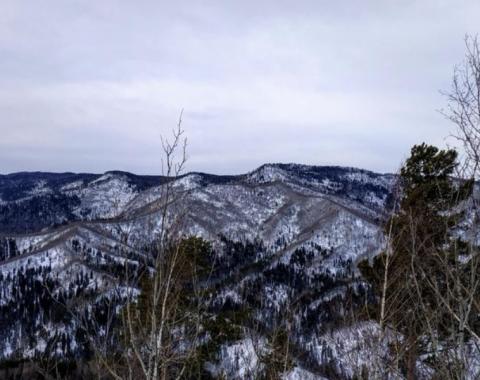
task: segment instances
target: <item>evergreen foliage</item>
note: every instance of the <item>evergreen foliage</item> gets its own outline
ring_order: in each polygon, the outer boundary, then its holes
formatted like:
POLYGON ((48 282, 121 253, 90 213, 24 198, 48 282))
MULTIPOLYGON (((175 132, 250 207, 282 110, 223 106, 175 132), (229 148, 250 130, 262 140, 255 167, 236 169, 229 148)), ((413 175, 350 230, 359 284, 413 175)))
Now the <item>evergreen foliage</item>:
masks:
POLYGON ((455 269, 458 265, 461 252, 453 248, 458 247, 458 240, 453 234, 453 229, 459 222, 463 215, 459 206, 471 194, 473 182, 460 183, 452 177, 457 166, 457 152, 453 150, 440 150, 433 146, 423 144, 412 147, 410 156, 401 170, 400 179, 403 193, 397 211, 385 225, 385 234, 390 238, 389 245, 390 249, 374 258, 372 264, 365 260, 358 265, 363 276, 371 285, 377 296, 378 301, 371 309, 371 316, 397 331, 403 335, 404 367, 406 375, 410 378, 414 378, 417 357, 427 350, 428 343, 425 339, 428 327, 423 316, 434 317, 434 327, 440 335, 443 329, 442 320, 445 316, 444 306, 439 301, 434 286, 443 289, 449 285, 444 265, 448 261, 455 269), (384 297, 384 314, 381 315, 381 297, 384 297))

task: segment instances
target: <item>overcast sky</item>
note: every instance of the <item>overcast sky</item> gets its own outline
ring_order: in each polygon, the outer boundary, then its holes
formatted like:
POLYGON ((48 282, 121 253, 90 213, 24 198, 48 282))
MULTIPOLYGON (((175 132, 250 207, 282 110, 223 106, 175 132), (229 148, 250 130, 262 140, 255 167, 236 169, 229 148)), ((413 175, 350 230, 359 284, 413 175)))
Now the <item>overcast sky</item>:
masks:
POLYGON ((0 0, 0 173, 29 170, 101 172, 114 169, 153 174, 160 171, 160 135, 167 135, 176 122, 181 109, 185 108, 184 127, 188 136, 189 170, 228 174, 246 172, 266 162, 291 162, 320 165, 347 165, 385 172, 394 171, 407 155, 412 144, 424 141, 444 146, 453 127, 436 111, 446 105, 438 90, 449 88, 454 64, 461 61, 464 53, 463 36, 480 32, 480 0, 418 0, 282 1, 278 0, 208 1, 142 1, 42 1, 0 0))

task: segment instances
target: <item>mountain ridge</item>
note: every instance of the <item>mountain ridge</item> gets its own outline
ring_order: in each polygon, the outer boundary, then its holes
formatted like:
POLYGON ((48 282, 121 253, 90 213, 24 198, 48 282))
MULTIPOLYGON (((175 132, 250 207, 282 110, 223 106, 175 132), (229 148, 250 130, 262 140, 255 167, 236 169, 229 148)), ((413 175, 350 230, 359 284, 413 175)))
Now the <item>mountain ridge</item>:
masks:
MULTIPOLYGON (((199 174, 222 177, 240 177, 256 171, 266 166, 281 167, 295 167, 295 166, 307 168, 322 168, 343 169, 368 172, 380 175, 394 175, 393 173, 387 172, 378 172, 374 170, 352 166, 336 165, 319 165, 305 164, 293 162, 268 162, 262 164, 250 171, 233 174, 212 173, 205 171, 200 171, 196 170, 190 171, 180 175, 183 176, 194 174, 199 174)), ((54 175, 85 175, 100 176, 111 173, 118 174, 125 174, 140 177, 165 177, 160 174, 138 174, 134 172, 120 169, 111 169, 104 172, 68 171, 45 171, 41 170, 25 171, 24 170, 5 173, 0 173, 0 178, 18 175, 35 175, 39 174, 54 175)))
MULTIPOLYGON (((190 182, 190 186, 205 186, 217 184, 253 184, 268 183, 277 180, 299 187, 304 191, 307 187, 316 192, 320 191, 332 194, 342 191, 346 194, 353 191, 352 187, 362 188, 376 180, 383 179, 383 183, 377 183, 369 190, 376 191, 382 188, 383 196, 389 192, 388 188, 394 177, 388 174, 380 174, 361 169, 332 166, 317 166, 294 164, 265 164, 245 174, 233 175, 219 175, 197 172, 189 172, 172 179, 162 176, 143 176, 121 171, 109 171, 102 174, 92 174, 86 173, 76 174, 66 173, 22 172, 0 177, 0 211, 9 218, 23 207, 25 214, 29 214, 32 209, 44 208, 46 213, 54 210, 55 215, 37 222, 38 226, 33 222, 26 226, 10 227, 10 233, 23 228, 22 232, 33 232, 49 225, 62 223, 66 221, 105 218, 113 217, 114 211, 106 214, 99 210, 88 210, 81 202, 105 208, 116 196, 119 204, 123 206, 141 193, 169 181, 190 182), (89 200, 102 192, 111 199, 103 199, 103 205, 99 205, 100 199, 89 200), (342 189, 342 182, 350 184, 342 189), (356 176, 359 178, 347 178, 356 176)), ((5 232, 6 227, 0 218, 0 232, 5 232)), ((35 216, 29 215, 23 219, 35 220, 35 216)))
MULTIPOLYGON (((41 354, 42 348, 61 331, 67 352, 77 356, 81 346, 75 337, 75 322, 51 321, 46 331, 42 323, 48 317, 39 309, 39 317, 33 320, 27 318, 30 299, 36 305, 48 304, 43 293, 35 293, 38 286, 33 282, 48 278, 54 290, 73 302, 77 294, 89 293, 94 300, 106 297, 121 285, 120 275, 125 262, 140 262, 144 248, 153 241, 160 228, 163 190, 167 182, 182 199, 169 212, 184 215, 184 236, 199 236, 210 242, 220 257, 212 283, 217 290, 211 301, 214 308, 251 304, 262 321, 271 321, 284 308, 287 295, 302 299, 302 312, 297 316, 299 323, 295 337, 304 357, 312 359, 311 369, 326 365, 325 344, 322 335, 327 325, 338 325, 341 318, 342 303, 349 292, 358 293, 358 301, 367 290, 358 276, 356 261, 376 255, 382 248, 384 241, 381 223, 384 219, 395 177, 358 169, 286 164, 266 164, 246 174, 235 176, 218 176, 201 173, 189 173, 174 179, 144 182, 123 172, 108 172, 85 180, 67 175, 54 178, 52 184, 37 175, 30 175, 24 183, 19 175, 9 182, 0 176, 0 274, 2 278, 0 308, 0 339, 7 343, 0 357, 11 357, 16 351, 26 355, 41 354), (27 326, 31 334, 27 348, 21 337, 27 326), (255 306, 257 297, 263 307, 255 306), (62 289, 73 289, 64 294, 62 289)), ((237 361, 222 356, 219 366, 230 366, 237 361)), ((249 343, 231 342, 245 346, 249 343)))

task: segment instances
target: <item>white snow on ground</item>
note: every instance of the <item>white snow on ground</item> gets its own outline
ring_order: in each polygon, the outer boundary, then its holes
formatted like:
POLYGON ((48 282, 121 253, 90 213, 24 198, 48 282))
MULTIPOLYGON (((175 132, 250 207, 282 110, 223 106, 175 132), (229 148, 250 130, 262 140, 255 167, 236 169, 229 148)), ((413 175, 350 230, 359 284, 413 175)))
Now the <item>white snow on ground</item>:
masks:
POLYGON ((282 380, 329 380, 324 377, 319 376, 299 367, 295 367, 287 373, 282 376, 282 380))
POLYGON ((81 204, 75 212, 80 216, 84 209, 90 210, 89 218, 110 218, 120 214, 126 204, 132 200, 137 193, 128 182, 126 178, 120 175, 111 173, 107 173, 91 183, 85 188, 74 192, 81 200, 81 204))
POLYGON ((0 265, 0 271, 4 274, 17 270, 21 267, 28 268, 36 268, 44 266, 50 266, 53 270, 64 265, 68 263, 63 247, 59 246, 45 251, 36 253, 35 255, 26 257, 16 260, 0 265))
MULTIPOLYGON (((352 326, 339 329, 328 333, 318 337, 314 337, 308 345, 310 350, 320 364, 325 360, 325 353, 328 352, 336 361, 337 371, 349 377, 360 374, 365 365, 369 370, 369 376, 372 378, 382 378, 387 367, 385 360, 387 350, 387 340, 382 335, 378 324, 371 322, 363 322, 352 326)), ((394 375, 391 379, 396 379, 394 375)))
POLYGON ((288 177, 288 173, 282 169, 271 165, 267 164, 252 172, 247 175, 247 181, 254 183, 264 183, 276 181, 285 181, 288 177))
POLYGON ((282 285, 274 287, 267 285, 264 288, 265 303, 264 307, 275 310, 276 312, 280 312, 285 306, 288 299, 288 293, 289 287, 285 285, 282 285))
POLYGON ((174 186, 176 188, 180 187, 183 190, 191 190, 196 189, 200 186, 201 180, 201 176, 197 174, 193 173, 191 174, 185 175, 185 176, 175 181, 174 186))
POLYGON ((78 181, 72 182, 65 185, 61 187, 61 190, 64 191, 79 190, 84 184, 84 182, 80 180, 78 181))
POLYGON ((261 348, 261 344, 255 344, 250 337, 229 345, 223 345, 220 350, 221 363, 211 364, 206 368, 214 375, 225 378, 229 380, 244 380, 255 379, 259 369, 260 362, 258 353, 261 348))
POLYGON ((46 186, 47 184, 48 183, 44 180, 39 180, 35 185, 33 189, 32 189, 27 193, 31 196, 35 196, 44 195, 52 192, 51 189, 46 186))

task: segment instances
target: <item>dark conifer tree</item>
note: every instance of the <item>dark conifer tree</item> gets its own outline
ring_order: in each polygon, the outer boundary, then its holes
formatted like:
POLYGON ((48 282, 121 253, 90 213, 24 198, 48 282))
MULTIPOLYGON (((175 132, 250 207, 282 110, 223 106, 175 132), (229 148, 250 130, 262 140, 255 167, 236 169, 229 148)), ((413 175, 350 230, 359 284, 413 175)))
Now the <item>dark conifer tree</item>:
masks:
POLYGON ((412 379, 416 378, 416 360, 426 347, 425 339, 426 329, 425 316, 434 321, 437 332, 441 333, 442 308, 432 288, 432 281, 440 287, 447 286, 447 281, 443 275, 445 259, 451 251, 448 247, 455 242, 451 232, 462 216, 457 207, 472 191, 472 182, 460 184, 451 178, 457 165, 457 152, 453 150, 440 150, 433 146, 423 144, 412 147, 410 156, 401 170, 400 179, 403 194, 398 206, 398 211, 385 225, 385 232, 389 237, 389 251, 377 256, 371 264, 366 261, 360 263, 359 267, 363 276, 371 285, 379 300, 373 311, 373 316, 381 320, 386 325, 404 335, 402 362, 407 378, 412 379), (381 297, 384 297, 383 314, 381 308, 381 297), (388 253, 388 272, 385 274, 388 253))

